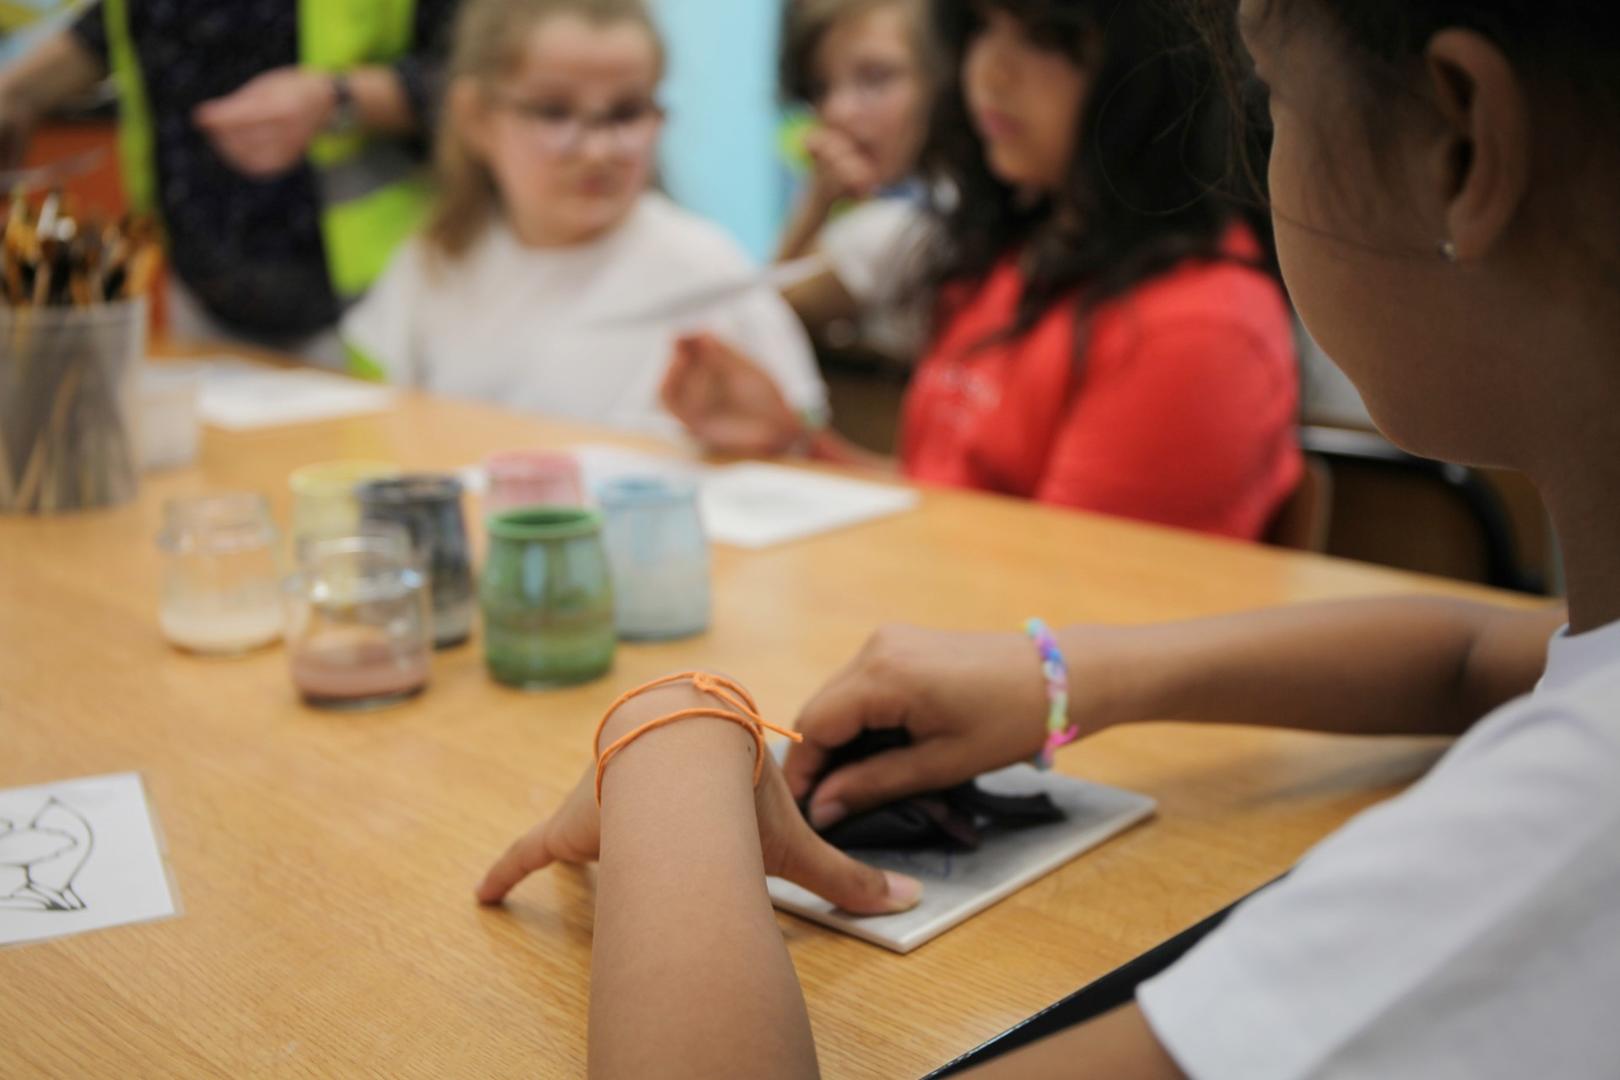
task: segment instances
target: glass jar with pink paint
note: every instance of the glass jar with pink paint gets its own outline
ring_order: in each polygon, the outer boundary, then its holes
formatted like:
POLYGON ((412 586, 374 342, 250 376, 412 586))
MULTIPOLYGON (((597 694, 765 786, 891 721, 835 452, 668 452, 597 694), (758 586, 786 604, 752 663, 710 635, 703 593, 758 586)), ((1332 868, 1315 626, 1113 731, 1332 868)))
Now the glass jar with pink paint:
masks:
POLYGON ((433 634, 427 575, 403 528, 374 523, 355 535, 310 539, 289 588, 287 640, 293 682, 307 705, 342 710, 372 709, 404 701, 424 691, 429 679, 433 634))
POLYGON ((581 468, 576 458, 568 453, 533 450, 514 450, 493 454, 484 460, 484 469, 487 485, 483 506, 486 518, 511 510, 542 506, 573 507, 583 505, 585 497, 581 468))

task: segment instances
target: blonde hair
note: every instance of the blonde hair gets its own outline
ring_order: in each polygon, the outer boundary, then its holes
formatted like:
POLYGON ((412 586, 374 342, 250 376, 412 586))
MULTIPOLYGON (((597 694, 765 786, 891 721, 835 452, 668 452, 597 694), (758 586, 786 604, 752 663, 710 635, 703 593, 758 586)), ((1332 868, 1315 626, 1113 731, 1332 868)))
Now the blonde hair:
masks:
MULTIPOLYGON (((446 86, 453 88, 464 79, 488 84, 518 66, 531 31, 552 17, 571 13, 598 25, 627 21, 644 28, 654 44, 660 69, 664 62, 664 47, 646 0, 465 0, 457 18, 446 86)), ((468 144, 451 109, 447 107, 441 111, 435 142, 435 168, 438 196, 424 233, 434 248, 451 257, 463 256, 476 242, 500 207, 500 198, 491 169, 468 144)))

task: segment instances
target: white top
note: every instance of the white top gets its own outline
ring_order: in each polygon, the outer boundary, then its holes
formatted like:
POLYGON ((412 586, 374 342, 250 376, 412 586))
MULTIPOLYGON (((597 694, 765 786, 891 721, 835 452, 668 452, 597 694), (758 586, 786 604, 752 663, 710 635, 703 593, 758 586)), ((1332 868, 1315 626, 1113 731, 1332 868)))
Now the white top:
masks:
POLYGON ((497 221, 465 256, 456 260, 433 252, 423 237, 409 240, 365 299, 344 318, 344 340, 381 366, 390 380, 450 396, 482 400, 525 411, 639 430, 675 433, 680 425, 660 405, 658 391, 678 334, 707 329, 752 357, 772 374, 795 409, 823 410, 826 397, 807 336, 792 311, 776 292, 762 286, 676 314, 641 317, 666 303, 750 278, 759 271, 718 227, 651 193, 644 195, 623 224, 599 240, 571 248, 525 249, 505 225, 497 221))
POLYGON ((1556 635, 1539 689, 1479 722, 1417 786, 1362 815, 1312 850, 1289 877, 1246 903, 1183 960, 1139 989, 1138 1000, 1158 1038, 1193 1080, 1285 1080, 1377 1077, 1381 1080, 1612 1079, 1620 1075, 1620 649, 1620 623, 1576 637, 1556 635))
POLYGON ((919 358, 926 330, 922 316, 908 300, 907 292, 916 274, 927 238, 928 212, 914 200, 901 197, 881 197, 864 202, 832 220, 820 233, 816 244, 837 278, 862 309, 861 336, 866 344, 889 355, 909 360, 919 358))

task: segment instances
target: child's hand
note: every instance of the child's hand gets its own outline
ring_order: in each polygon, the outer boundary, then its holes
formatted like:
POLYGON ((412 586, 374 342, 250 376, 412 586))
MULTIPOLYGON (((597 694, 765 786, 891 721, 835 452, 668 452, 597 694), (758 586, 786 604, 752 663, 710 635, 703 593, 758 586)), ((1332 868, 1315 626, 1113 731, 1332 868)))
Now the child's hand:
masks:
MULTIPOLYGON (((821 829, 847 816, 915 793, 949 787, 994 769, 1029 759, 1045 745, 1048 706, 1039 653, 1023 633, 957 633, 893 625, 874 634, 858 656, 804 707, 797 725, 805 741, 790 748, 783 767, 790 791, 799 800, 814 794, 809 810, 811 821, 821 829), (816 784, 830 752, 868 729, 898 728, 908 731, 913 744, 842 767, 816 784)), ((1075 681, 1076 710, 1087 709, 1099 680, 1090 672, 1107 667, 1100 659, 1075 681)), ((1104 638, 1099 634, 1096 655, 1100 658, 1104 638)), ((1072 666, 1088 657, 1069 656, 1072 666)))
POLYGON ((480 903, 493 904, 501 902, 512 888, 529 875, 559 861, 572 864, 581 864, 597 860, 600 852, 600 818, 594 790, 595 769, 593 765, 550 819, 544 820, 515 841, 491 867, 475 892, 480 903))
POLYGON ((805 148, 811 159, 813 171, 811 181, 814 198, 821 204, 829 206, 844 198, 863 199, 873 196, 879 187, 880 179, 876 165, 854 140, 836 129, 823 126, 811 131, 805 138, 805 148))
POLYGON ((806 434, 804 424, 784 398, 773 378, 751 359, 709 334, 696 334, 679 339, 661 389, 662 403, 709 451, 747 456, 770 456, 783 453, 806 434))
MULTIPOLYGON (((767 756, 763 775, 755 794, 755 808, 765 872, 794 882, 853 914, 888 914, 914 907, 921 894, 921 883, 902 875, 887 873, 861 863, 832 847, 812 830, 794 802, 774 758, 767 756)), ((525 877, 556 862, 583 863, 596 860, 600 853, 600 814, 595 799, 595 767, 588 770, 554 816, 518 839, 491 868, 476 892, 481 903, 497 904, 525 877)))

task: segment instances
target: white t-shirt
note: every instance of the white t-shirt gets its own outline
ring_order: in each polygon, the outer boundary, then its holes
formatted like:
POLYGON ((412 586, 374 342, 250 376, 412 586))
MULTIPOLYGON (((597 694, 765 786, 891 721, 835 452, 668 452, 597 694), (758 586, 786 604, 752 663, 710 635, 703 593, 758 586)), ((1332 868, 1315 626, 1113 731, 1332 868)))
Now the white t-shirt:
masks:
POLYGON ((708 329, 764 366, 796 410, 823 410, 827 399, 806 334, 794 314, 776 292, 764 286, 684 310, 658 313, 659 306, 750 278, 759 271, 717 226, 679 208, 660 194, 644 195, 623 224, 597 241, 570 248, 528 249, 498 220, 460 260, 434 254, 422 236, 408 241, 364 300, 344 318, 344 340, 383 368, 389 380, 450 396, 488 401, 524 411, 633 429, 672 433, 680 426, 662 407, 657 394, 678 334, 708 329))
POLYGON ((914 200, 902 197, 882 197, 866 201, 834 219, 821 231, 816 244, 841 284, 861 307, 861 337, 865 344, 891 356, 908 360, 917 359, 924 344, 925 320, 909 296, 927 240, 928 212, 914 200))
POLYGON ((1158 1038, 1193 1080, 1364 1080, 1578 1080, 1620 1077, 1620 622, 1576 637, 1556 635, 1539 689, 1482 720, 1412 790, 1361 815, 1311 851, 1290 876, 1246 903, 1179 963, 1139 989, 1138 1000, 1158 1038))

